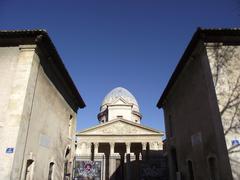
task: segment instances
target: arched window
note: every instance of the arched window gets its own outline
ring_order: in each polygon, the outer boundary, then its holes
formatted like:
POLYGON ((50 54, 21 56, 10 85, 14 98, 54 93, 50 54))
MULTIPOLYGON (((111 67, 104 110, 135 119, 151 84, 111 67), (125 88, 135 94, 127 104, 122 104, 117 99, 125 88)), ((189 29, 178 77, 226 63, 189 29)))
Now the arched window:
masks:
POLYGON ((26 164, 25 179, 26 180, 32 180, 33 179, 33 175, 34 161, 32 159, 28 159, 30 160, 27 160, 26 164))
POLYGON ((194 180, 194 175, 193 168, 193 164, 191 160, 188 160, 187 162, 188 168, 189 180, 194 180))
POLYGON ((53 178, 53 172, 54 164, 52 161, 49 165, 49 171, 48 176, 48 180, 52 180, 53 178))
POLYGON ((208 163, 210 174, 211 180, 218 180, 219 178, 218 174, 218 170, 217 166, 216 159, 215 157, 209 157, 208 159, 208 163))
POLYGON ((73 117, 74 116, 70 115, 69 120, 68 134, 68 135, 71 139, 72 135, 72 125, 73 121, 72 123, 73 117))

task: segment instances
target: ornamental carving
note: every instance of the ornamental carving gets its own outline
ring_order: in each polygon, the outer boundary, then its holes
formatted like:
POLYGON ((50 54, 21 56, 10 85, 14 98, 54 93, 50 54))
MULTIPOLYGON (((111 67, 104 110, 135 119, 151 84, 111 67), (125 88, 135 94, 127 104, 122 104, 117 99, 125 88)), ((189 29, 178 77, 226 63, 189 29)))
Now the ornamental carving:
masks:
POLYGON ((115 124, 110 125, 112 126, 106 127, 101 130, 100 128, 98 132, 100 133, 107 134, 134 134, 143 133, 145 132, 141 129, 137 127, 132 126, 123 124, 124 123, 119 123, 115 124))
POLYGON ((114 134, 119 135, 123 134, 128 135, 128 134, 132 135, 145 134, 159 134, 159 132, 136 125, 124 122, 119 121, 117 122, 112 123, 105 125, 104 125, 91 129, 88 130, 82 133, 84 135, 101 135, 99 134, 104 135, 104 134, 107 135, 114 134))

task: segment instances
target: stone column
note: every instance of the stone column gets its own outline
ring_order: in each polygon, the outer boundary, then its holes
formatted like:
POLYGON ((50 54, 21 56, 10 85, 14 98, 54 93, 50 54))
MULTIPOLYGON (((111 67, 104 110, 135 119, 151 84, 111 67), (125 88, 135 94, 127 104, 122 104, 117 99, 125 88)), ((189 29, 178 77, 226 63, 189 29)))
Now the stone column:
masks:
POLYGON ((99 142, 93 142, 94 146, 93 159, 93 161, 99 161, 101 162, 102 170, 101 169, 102 173, 101 171, 102 175, 102 178, 105 179, 105 175, 104 172, 105 166, 104 168, 106 161, 106 157, 104 153, 100 153, 98 150, 99 146, 99 142))
POLYGON ((115 174, 114 174, 116 171, 116 159, 120 158, 120 157, 119 153, 115 153, 114 150, 115 144, 114 142, 110 142, 110 149, 109 164, 109 179, 114 180, 115 178, 115 174))
POLYGON ((91 143, 85 142, 80 142, 82 143, 78 143, 77 147, 77 151, 76 152, 78 156, 82 156, 80 157, 89 160, 91 159, 91 143))
POLYGON ((145 151, 146 151, 147 147, 147 142, 142 142, 142 150, 145 151))
POLYGON ((110 155, 115 153, 114 152, 115 143, 113 142, 108 143, 110 144, 110 155))
POLYGON ((142 142, 142 159, 145 160, 147 159, 147 142, 142 142))
POLYGON ((99 143, 98 142, 94 142, 94 156, 97 155, 98 155, 98 151, 99 143))
POLYGON ((126 153, 129 154, 130 154, 130 150, 131 144, 132 143, 128 142, 126 144, 126 153))
POLYGON ((135 155, 133 152, 132 154, 130 150, 131 146, 131 142, 124 143, 126 144, 126 149, 125 158, 125 162, 127 162, 127 157, 126 159, 127 155, 129 155, 129 161, 132 161, 136 159, 135 156, 135 155))
POLYGON ((124 143, 126 144, 126 151, 124 159, 125 163, 125 170, 124 175, 125 173, 125 178, 126 180, 130 180, 132 179, 131 174, 131 161, 134 161, 135 159, 135 155, 133 152, 132 154, 130 150, 131 146, 131 142, 124 143))

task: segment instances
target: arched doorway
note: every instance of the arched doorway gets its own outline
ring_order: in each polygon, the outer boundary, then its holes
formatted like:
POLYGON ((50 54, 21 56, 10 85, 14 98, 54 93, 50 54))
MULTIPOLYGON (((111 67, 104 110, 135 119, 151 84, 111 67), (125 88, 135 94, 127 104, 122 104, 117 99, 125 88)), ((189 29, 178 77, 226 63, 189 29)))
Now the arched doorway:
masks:
POLYGON ((25 179, 26 180, 32 180, 33 178, 33 173, 34 165, 34 161, 32 159, 28 159, 30 160, 27 160, 26 164, 25 179))

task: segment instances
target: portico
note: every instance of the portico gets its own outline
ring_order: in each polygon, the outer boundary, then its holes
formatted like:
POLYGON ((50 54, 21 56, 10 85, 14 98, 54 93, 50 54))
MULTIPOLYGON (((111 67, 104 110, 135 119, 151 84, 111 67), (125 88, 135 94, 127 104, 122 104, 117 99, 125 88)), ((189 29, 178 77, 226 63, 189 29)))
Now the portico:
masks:
POLYGON ((140 160, 147 160, 149 151, 158 151, 162 149, 162 140, 158 137, 164 135, 155 130, 148 128, 136 123, 130 122, 126 120, 122 119, 116 119, 116 120, 91 128, 81 132, 77 136, 77 143, 76 156, 80 159, 96 161, 101 161, 104 167, 105 171, 104 175, 106 179, 115 179, 116 174, 120 174, 125 177, 127 176, 129 169, 128 163, 133 161, 137 162, 140 160))
POLYGON ((141 117, 138 104, 136 100, 130 92, 123 88, 116 88, 105 97, 100 109, 98 116, 100 124, 98 125, 82 131, 77 134, 76 151, 76 160, 88 162, 88 161, 101 163, 101 170, 102 174, 101 179, 122 180, 132 179, 131 176, 137 179, 141 179, 136 177, 138 175, 139 165, 139 161, 148 161, 149 153, 160 152, 162 149, 162 139, 163 133, 151 128, 149 128, 140 124, 141 117))

